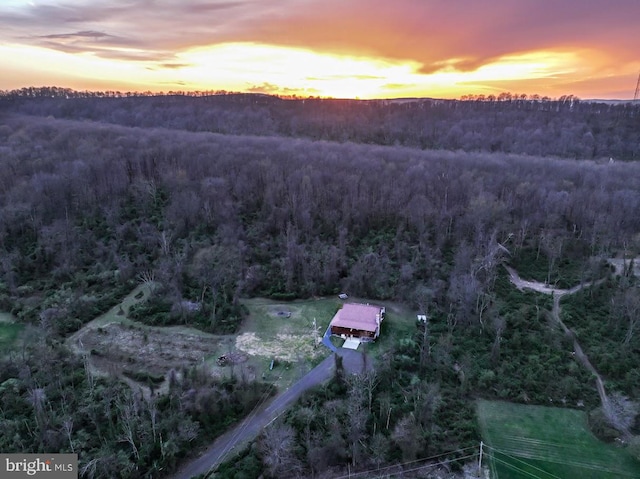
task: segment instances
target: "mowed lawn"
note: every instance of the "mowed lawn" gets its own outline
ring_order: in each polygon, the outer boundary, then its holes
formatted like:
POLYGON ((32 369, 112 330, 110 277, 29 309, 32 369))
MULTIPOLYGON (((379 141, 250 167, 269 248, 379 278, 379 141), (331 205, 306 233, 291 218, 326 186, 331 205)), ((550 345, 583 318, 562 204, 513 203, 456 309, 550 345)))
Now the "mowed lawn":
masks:
POLYGON ((286 302, 280 302, 263 298, 246 299, 242 302, 249 309, 249 316, 243 323, 240 333, 250 331, 261 337, 271 338, 279 334, 287 334, 305 336, 311 340, 313 335, 313 321, 315 317, 320 336, 322 336, 342 302, 337 298, 326 298, 302 300, 297 300, 286 302))
POLYGON ((537 406, 530 406, 497 401, 480 400, 477 404, 478 417, 484 441, 487 445, 485 452, 490 464, 493 479, 525 479, 529 478, 550 479, 611 479, 640 478, 640 464, 630 456, 624 448, 599 441, 588 429, 586 412, 577 410, 537 406))

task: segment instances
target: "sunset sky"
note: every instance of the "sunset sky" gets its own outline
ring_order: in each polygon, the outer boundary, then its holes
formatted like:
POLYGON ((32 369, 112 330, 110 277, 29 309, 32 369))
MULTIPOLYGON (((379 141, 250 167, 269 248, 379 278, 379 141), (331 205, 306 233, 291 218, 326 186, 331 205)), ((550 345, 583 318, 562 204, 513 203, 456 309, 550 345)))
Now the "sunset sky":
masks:
POLYGON ((640 0, 184 0, 0 0, 0 90, 32 86, 57 86, 83 90, 159 91, 220 90, 344 98, 457 97, 468 94, 528 93, 555 97, 572 94, 581 98, 632 99, 640 67, 640 0))

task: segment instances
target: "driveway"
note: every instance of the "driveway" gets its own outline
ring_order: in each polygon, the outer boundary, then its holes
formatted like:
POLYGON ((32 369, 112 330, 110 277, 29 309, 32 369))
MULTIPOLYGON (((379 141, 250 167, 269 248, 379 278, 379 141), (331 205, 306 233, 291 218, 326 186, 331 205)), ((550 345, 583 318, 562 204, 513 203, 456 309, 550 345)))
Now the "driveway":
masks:
POLYGON ((333 376, 336 353, 342 357, 344 369, 350 373, 358 373, 372 367, 371 361, 357 351, 339 349, 329 342, 333 353, 288 389, 282 392, 251 414, 235 427, 216 439, 201 456, 186 463, 171 477, 175 479, 190 479, 194 476, 207 473, 213 470, 220 464, 237 452, 236 447, 244 444, 258 435, 262 429, 272 422, 296 401, 304 392, 329 380, 333 376))
POLYGON ((336 353, 338 352, 338 348, 332 343, 330 338, 331 336, 330 331, 330 327, 332 326, 329 326, 325 332, 322 341, 325 346, 333 352, 336 353))

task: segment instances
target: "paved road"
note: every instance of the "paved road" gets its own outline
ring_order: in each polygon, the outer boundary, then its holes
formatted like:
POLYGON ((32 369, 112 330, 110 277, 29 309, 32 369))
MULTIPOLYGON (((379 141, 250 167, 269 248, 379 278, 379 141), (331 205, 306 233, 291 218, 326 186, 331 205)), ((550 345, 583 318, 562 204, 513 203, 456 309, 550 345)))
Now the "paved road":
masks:
MULTIPOLYGON (((217 439, 200 457, 189 462, 174 474, 173 479, 188 479, 212 470, 235 453, 234 448, 256 437, 262 429, 273 421, 297 400, 305 391, 330 379, 333 375, 335 360, 333 353, 288 389, 282 392, 246 418, 243 422, 217 439)), ((361 354, 356 351, 339 349, 335 348, 335 353, 343 357, 343 364, 346 371, 353 373, 363 371, 364 367, 370 365, 361 354)))

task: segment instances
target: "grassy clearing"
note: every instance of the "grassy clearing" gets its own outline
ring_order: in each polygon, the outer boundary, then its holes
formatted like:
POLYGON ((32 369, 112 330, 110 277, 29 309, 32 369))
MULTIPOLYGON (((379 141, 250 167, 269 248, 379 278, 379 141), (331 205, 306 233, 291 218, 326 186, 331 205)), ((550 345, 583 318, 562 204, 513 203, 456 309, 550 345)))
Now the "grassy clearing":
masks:
POLYGON ((130 324, 139 324, 127 319, 127 315, 131 306, 147 299, 151 292, 150 286, 147 284, 140 284, 119 303, 104 314, 91 321, 84 327, 100 327, 114 322, 130 324))
POLYGON ((240 333, 251 332, 262 338, 269 338, 274 337, 278 334, 285 334, 311 336, 313 321, 314 317, 322 335, 341 304, 338 298, 326 298, 280 302, 262 298, 254 298, 243 301, 250 313, 248 318, 244 321, 240 333))
POLYGON ((504 402, 480 400, 476 406, 483 438, 488 445, 486 451, 491 460, 492 477, 502 479, 522 479, 535 477, 540 479, 563 478, 601 479, 640 478, 640 463, 636 462, 625 450, 615 445, 602 443, 588 430, 586 415, 584 411, 538 406, 528 406, 504 402))
POLYGON ((136 387, 145 386, 149 378, 158 380, 166 375, 168 371, 197 366, 207 366, 212 375, 219 376, 234 374, 241 374, 251 380, 256 376, 251 368, 245 368, 245 363, 232 367, 221 367, 216 364, 216 359, 235 350, 233 337, 213 335, 185 326, 158 327, 145 325, 127 318, 130 307, 147 299, 151 293, 149 285, 139 285, 117 305, 104 314, 94 319, 67 339, 67 344, 78 354, 88 354, 93 371, 97 374, 106 374, 119 377, 136 387), (146 378, 141 383, 140 378, 146 378))
POLYGON ((313 317, 316 318, 320 336, 324 333, 339 304, 339 300, 325 299, 280 303, 264 299, 253 299, 245 301, 250 313, 238 335, 221 336, 209 334, 187 326, 157 327, 145 325, 126 318, 130 307, 148 298, 150 290, 148 285, 139 285, 118 305, 92 321, 68 339, 68 344, 78 352, 92 352, 91 358, 97 370, 119 375, 123 372, 162 374, 173 368, 200 365, 206 366, 210 373, 217 376, 233 374, 240 375, 248 379, 263 379, 273 382, 279 387, 286 387, 303 375, 330 352, 321 345, 314 349, 312 330, 313 317), (245 353, 240 363, 223 366, 217 364, 217 357, 236 353, 245 353), (276 359, 274 368, 270 369, 272 359, 276 359))
POLYGON ((22 324, 13 323, 2 321, 0 321, 0 351, 5 351, 10 348, 14 346, 18 338, 20 333, 24 327, 22 324))
MULTIPOLYGON (((234 374, 250 379, 263 379, 273 383, 279 388, 286 388, 305 374, 331 352, 321 344, 315 345, 312 320, 316 320, 318 339, 322 337, 335 313, 344 303, 336 297, 282 302, 261 298, 248 299, 243 302, 250 312, 237 335, 213 335, 186 326, 158 327, 145 325, 127 318, 127 313, 132 305, 145 300, 149 295, 149 285, 140 285, 118 305, 92 321, 68 339, 68 344, 77 352, 92 352, 91 359, 97 370, 119 375, 125 370, 131 373, 165 374, 169 369, 185 366, 203 365, 215 376, 234 374), (220 355, 243 355, 242 362, 221 367, 216 361, 220 355)), ((415 329, 415 316, 401 305, 381 303, 387 307, 387 319, 383 322, 381 337, 375 344, 361 346, 361 350, 375 357, 390 346, 399 337, 409 337, 415 329)), ((342 339, 331 338, 335 345, 341 347, 342 339)), ((351 301, 366 303, 371 301, 358 298, 351 301)), ((128 379, 132 380, 133 375, 129 373, 128 379)))
MULTIPOLYGON (((249 318, 244 322, 239 335, 253 334, 259 339, 267 342, 275 338, 288 346, 282 348, 282 359, 294 360, 297 354, 289 345, 287 338, 294 336, 300 337, 300 346, 304 351, 307 344, 313 346, 312 330, 314 317, 321 336, 325 332, 337 310, 343 305, 343 301, 336 298, 326 298, 285 302, 280 302, 259 298, 255 298, 244 301, 250 312, 249 318)), ((414 312, 409 310, 401 304, 367 300, 363 298, 350 298, 348 302, 379 304, 386 307, 386 319, 382 322, 380 338, 373 344, 367 345, 367 351, 374 355, 378 352, 389 348, 399 337, 409 337, 414 333, 416 317, 414 312)), ((339 346, 343 344, 341 340, 333 343, 339 346)))
POLYGON ((250 357, 248 362, 261 377, 273 382, 279 387, 285 387, 294 382, 330 353, 323 345, 314 346, 313 321, 315 317, 319 338, 323 335, 335 313, 341 305, 339 298, 326 298, 280 302, 263 298, 252 298, 244 301, 244 305, 248 308, 249 314, 243 323, 236 340, 236 348, 247 353, 250 357), (270 369, 271 359, 275 359, 274 368, 270 369))
POLYGON ((130 307, 147 299, 151 292, 150 285, 146 284, 140 284, 118 304, 105 313, 97 317, 86 324, 67 339, 67 344, 71 346, 72 350, 80 352, 77 344, 79 338, 87 334, 88 331, 103 328, 113 323, 125 326, 139 328, 145 326, 127 318, 130 307))
MULTIPOLYGON (((260 298, 247 299, 244 303, 250 314, 243 324, 236 342, 236 347, 250 355, 249 363, 258 371, 264 372, 266 379, 274 381, 279 387, 288 385, 300 377, 330 353, 322 344, 315 349, 312 330, 314 317, 320 334, 324 334, 332 318, 344 302, 336 297, 324 298, 283 302, 260 298), (276 358, 276 365, 273 370, 268 370, 272 358, 276 358)), ((387 315, 382 324, 380 338, 374 343, 361 345, 359 350, 375 357, 391 347, 399 337, 410 337, 415 330, 415 313, 400 304, 376 301, 351 297, 348 302, 379 304, 386 306, 387 315)), ((335 346, 340 347, 344 341, 339 338, 330 338, 335 346)))

